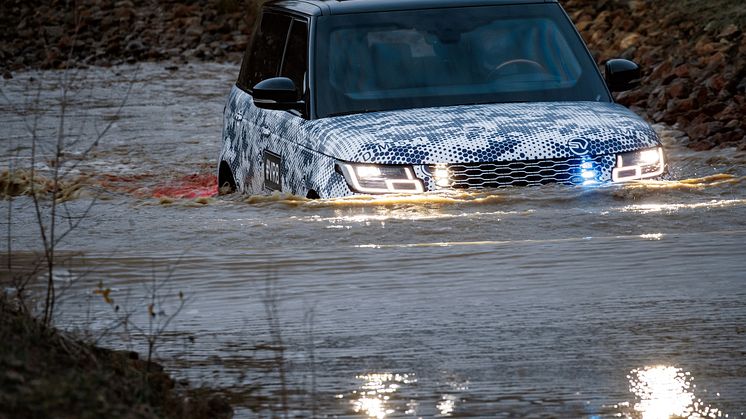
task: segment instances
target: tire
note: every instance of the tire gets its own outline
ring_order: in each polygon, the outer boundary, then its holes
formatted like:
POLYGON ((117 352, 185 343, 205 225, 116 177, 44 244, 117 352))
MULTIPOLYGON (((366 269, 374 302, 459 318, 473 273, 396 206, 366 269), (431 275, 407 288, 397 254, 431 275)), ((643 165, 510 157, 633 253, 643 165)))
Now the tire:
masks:
POLYGON ((218 195, 224 195, 236 192, 237 188, 235 180, 231 169, 227 162, 223 161, 219 165, 218 180, 218 195))

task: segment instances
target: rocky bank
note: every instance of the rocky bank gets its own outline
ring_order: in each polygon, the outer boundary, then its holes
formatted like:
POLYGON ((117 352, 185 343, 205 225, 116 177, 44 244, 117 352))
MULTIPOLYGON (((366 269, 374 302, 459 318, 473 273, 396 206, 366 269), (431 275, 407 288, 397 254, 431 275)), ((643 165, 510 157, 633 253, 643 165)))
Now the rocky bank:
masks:
POLYGON ((689 135, 689 147, 702 150, 722 146, 746 147, 746 38, 743 31, 746 20, 746 4, 741 0, 713 0, 702 2, 682 0, 612 1, 567 0, 564 5, 600 64, 610 58, 620 57, 634 60, 643 66, 645 74, 641 88, 619 94, 617 100, 653 121, 676 125, 689 135))
MULTIPOLYGON (((645 73, 642 88, 618 95, 618 100, 653 122, 664 122, 684 130, 689 136, 688 145, 695 149, 733 146, 746 149, 746 9, 742 0, 713 0, 706 2, 694 0, 569 0, 561 2, 576 24, 600 65, 609 58, 621 57, 635 60, 643 66, 645 73)), ((62 68, 66 66, 107 65, 144 60, 229 60, 238 62, 251 36, 260 0, 118 0, 40 1, 6 0, 0 3, 0 68, 7 79, 13 72, 26 68, 62 68)))

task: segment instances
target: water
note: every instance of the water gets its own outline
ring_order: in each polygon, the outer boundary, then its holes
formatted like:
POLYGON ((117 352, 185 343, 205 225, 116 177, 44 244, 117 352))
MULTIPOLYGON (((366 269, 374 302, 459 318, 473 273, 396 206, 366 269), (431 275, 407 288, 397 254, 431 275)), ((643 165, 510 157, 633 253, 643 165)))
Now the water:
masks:
MULTIPOLYGON (((156 322, 175 313, 183 295, 187 303, 160 336, 156 355, 178 379, 221 389, 230 398, 239 417, 296 416, 341 417, 670 417, 742 417, 746 411, 746 154, 730 149, 694 153, 680 146, 677 132, 660 126, 675 180, 589 188, 544 187, 432 196, 311 201, 292 197, 210 197, 224 100, 238 66, 200 63, 168 72, 161 63, 138 66, 84 70, 73 91, 67 133, 81 142, 69 149, 73 160, 99 128, 114 123, 98 148, 70 173, 81 188, 67 206, 71 214, 82 214, 92 196, 98 198, 90 213, 62 244, 63 261, 56 278, 64 289, 57 322, 64 327, 90 329, 104 344, 144 351, 143 333, 148 329, 149 286, 157 284, 156 322), (126 311, 141 330, 103 332, 126 311), (114 115, 129 85, 128 77, 136 81, 118 119, 114 115), (113 303, 107 304, 100 292, 108 287, 113 303)), ((33 87, 42 82, 40 139, 47 157, 57 128, 57 72, 23 74, 3 83, 3 90, 18 111, 37 94, 33 87)), ((15 263, 22 266, 39 243, 31 199, 22 196, 12 201, 12 247, 15 263)), ((3 166, 28 164, 29 144, 21 116, 2 102, 3 166)), ((7 200, 0 213, 7 220, 7 200)))

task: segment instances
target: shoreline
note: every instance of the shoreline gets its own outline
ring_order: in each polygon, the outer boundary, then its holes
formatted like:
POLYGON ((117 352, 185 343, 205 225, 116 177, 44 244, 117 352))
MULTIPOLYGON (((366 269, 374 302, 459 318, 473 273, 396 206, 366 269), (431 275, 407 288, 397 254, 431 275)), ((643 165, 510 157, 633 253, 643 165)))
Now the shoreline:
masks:
POLYGON ((202 388, 193 389, 174 380, 159 363, 143 361, 136 352, 102 348, 81 340, 70 334, 52 327, 46 328, 36 319, 13 305, 5 295, 0 295, 0 335, 3 343, 0 347, 0 404, 3 408, 0 418, 31 417, 50 417, 54 416, 88 418, 102 417, 181 418, 229 418, 233 416, 233 410, 224 396, 213 390, 202 388))

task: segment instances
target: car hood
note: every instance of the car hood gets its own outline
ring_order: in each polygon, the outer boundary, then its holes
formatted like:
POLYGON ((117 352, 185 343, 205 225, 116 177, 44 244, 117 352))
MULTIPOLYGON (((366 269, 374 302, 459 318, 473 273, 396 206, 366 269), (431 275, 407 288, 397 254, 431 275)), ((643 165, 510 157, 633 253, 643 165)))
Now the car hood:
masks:
POLYGON ((413 109, 357 114, 319 119, 306 123, 310 148, 340 160, 386 164, 414 164, 461 163, 566 158, 581 155, 605 155, 658 145, 659 139, 649 124, 623 106, 611 103, 587 102, 554 102, 550 103, 523 103, 493 104, 413 109))

